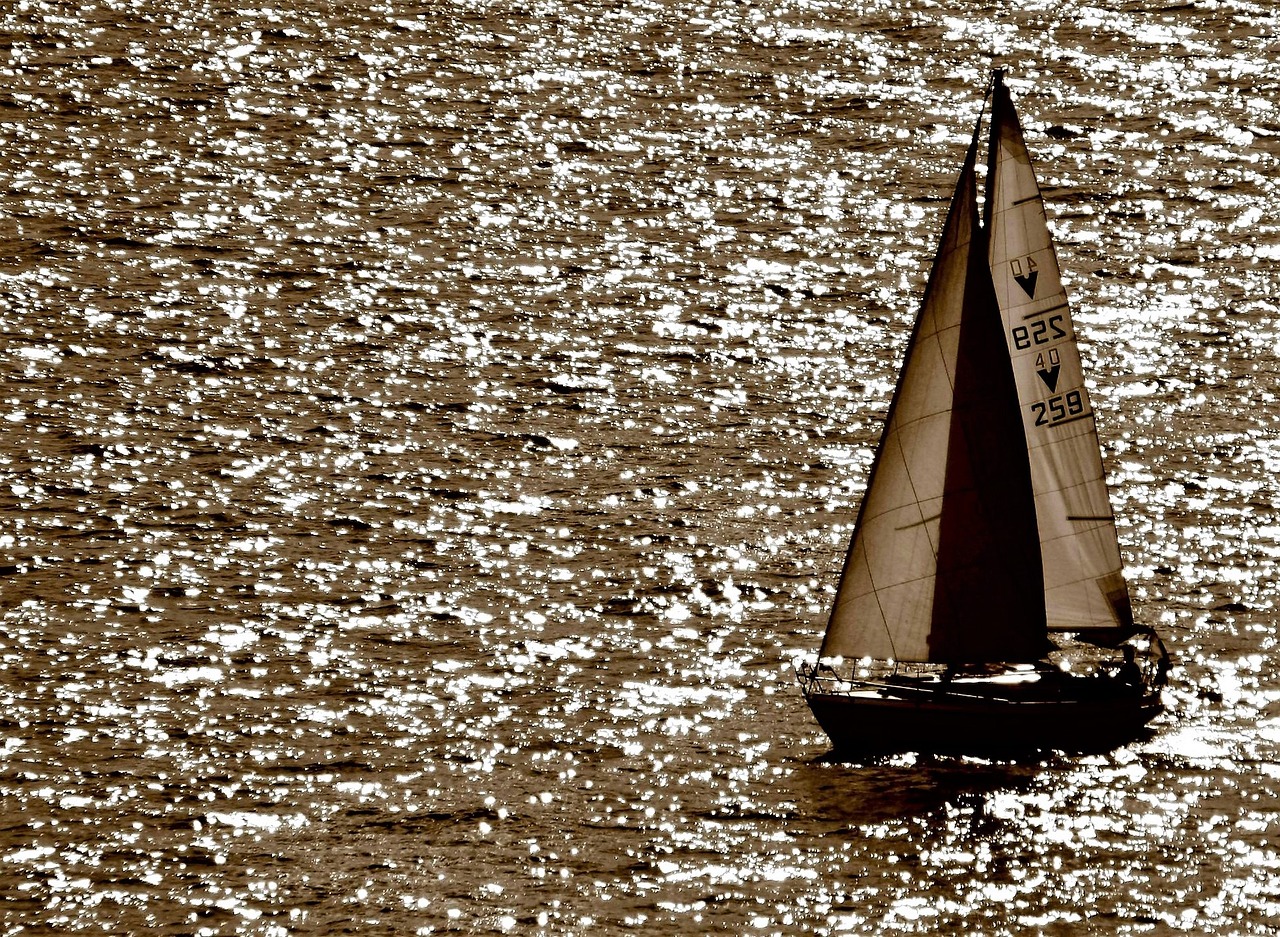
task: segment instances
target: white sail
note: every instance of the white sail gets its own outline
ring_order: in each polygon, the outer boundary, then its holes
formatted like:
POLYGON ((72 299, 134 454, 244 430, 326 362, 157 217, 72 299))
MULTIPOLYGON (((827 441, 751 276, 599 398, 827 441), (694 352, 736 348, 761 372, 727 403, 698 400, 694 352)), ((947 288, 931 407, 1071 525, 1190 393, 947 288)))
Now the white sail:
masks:
POLYGON ((961 195, 957 193, 942 239, 871 474, 821 650, 821 656, 913 660, 927 660, 932 607, 952 397, 950 375, 954 370, 971 233, 968 213, 956 207, 961 195))
POLYGON ((974 162, 978 139, 975 133, 951 206, 864 498, 820 656, 947 662, 1035 659, 1044 652, 1043 584, 1039 574, 1031 484, 1015 388, 986 261, 986 247, 978 221, 974 162))
POLYGON ((1036 178, 1009 95, 997 74, 992 105, 992 135, 986 207, 991 270, 1017 382, 1029 452, 1044 573, 1048 628, 1056 631, 1132 630, 1132 620, 1113 514, 1106 486, 1092 406, 1086 389, 1072 321, 1036 178))

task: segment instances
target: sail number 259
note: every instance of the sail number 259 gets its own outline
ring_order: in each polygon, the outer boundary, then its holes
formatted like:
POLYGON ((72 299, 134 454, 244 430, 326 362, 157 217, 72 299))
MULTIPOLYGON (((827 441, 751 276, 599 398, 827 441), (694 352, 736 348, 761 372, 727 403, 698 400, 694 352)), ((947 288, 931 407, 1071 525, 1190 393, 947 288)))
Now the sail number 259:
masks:
POLYGON ((1085 412, 1085 403, 1081 390, 1077 389, 1064 394, 1051 397, 1046 400, 1033 402, 1030 407, 1036 416, 1035 425, 1040 426, 1052 425, 1073 417, 1079 416, 1085 412))
POLYGON ((1067 333, 1062 326, 1064 317, 1060 315, 1054 315, 1044 319, 1040 319, 1029 325, 1018 326, 1012 329, 1012 335, 1015 347, 1019 350, 1026 350, 1036 346, 1060 340, 1067 337, 1067 333))

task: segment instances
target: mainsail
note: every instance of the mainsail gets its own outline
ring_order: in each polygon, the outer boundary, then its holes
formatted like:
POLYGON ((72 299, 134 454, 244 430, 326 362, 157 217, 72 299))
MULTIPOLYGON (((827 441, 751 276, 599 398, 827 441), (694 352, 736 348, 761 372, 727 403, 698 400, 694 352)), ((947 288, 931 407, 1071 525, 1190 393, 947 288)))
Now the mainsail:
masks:
POLYGON ((1032 474, 1044 576, 1047 623, 1050 630, 1087 633, 1101 628, 1119 639, 1133 633, 1133 623, 1092 408, 1085 384, 1072 322, 1041 195, 1008 90, 997 73, 994 81, 986 210, 991 272, 1017 381, 1032 474))
POLYGON ((1012 105, 997 72, 991 126, 984 226, 979 219, 975 166, 980 132, 974 129, 859 513, 820 655, 955 664, 1039 659, 1049 648, 1046 630, 1109 629, 1121 638, 1133 627, 1092 413, 1040 195, 1012 105))

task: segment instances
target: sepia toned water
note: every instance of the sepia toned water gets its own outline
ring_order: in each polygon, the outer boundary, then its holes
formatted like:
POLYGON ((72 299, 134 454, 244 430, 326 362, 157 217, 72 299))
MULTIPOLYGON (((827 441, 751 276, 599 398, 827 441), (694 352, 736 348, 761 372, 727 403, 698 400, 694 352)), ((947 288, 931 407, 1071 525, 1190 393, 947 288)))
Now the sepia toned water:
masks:
POLYGON ((0 933, 313 934, 1069 934, 1272 933, 1280 914, 1280 651, 1274 638, 1280 347, 1280 13, 1262 2, 1102 3, 744 0, 233 4, 14 0, 0 19, 0 843, 0 933), (1041 176, 1089 367, 1137 613, 1161 630, 1178 664, 1154 738, 1105 755, 1010 761, 904 756, 848 765, 832 759, 794 681, 791 659, 815 649, 929 259, 991 64, 1005 64, 1041 176))

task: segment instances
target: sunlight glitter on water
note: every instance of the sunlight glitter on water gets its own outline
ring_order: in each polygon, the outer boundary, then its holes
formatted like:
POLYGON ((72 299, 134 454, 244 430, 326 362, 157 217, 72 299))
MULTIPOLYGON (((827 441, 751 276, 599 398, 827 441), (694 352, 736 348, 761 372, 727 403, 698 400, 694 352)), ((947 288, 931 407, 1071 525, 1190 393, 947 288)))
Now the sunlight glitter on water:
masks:
POLYGON ((1076 10, 1043 1, 1006 11, 890 4, 694 3, 447 9, 438 16, 395 8, 238 11, 101 2, 71 11, 32 1, 11 9, 4 103, 4 373, 0 375, 3 724, 4 920, 15 925, 264 933, 371 930, 927 933, 1072 928, 1101 915, 1122 930, 1265 932, 1274 916, 1275 863, 1264 825, 1277 796, 1274 762, 1274 402, 1276 81, 1270 12, 1232 1, 1171 12, 1125 3, 1076 10), (1140 611, 1165 629, 1180 663, 1168 715, 1151 743, 1100 761, 1007 765, 906 758, 852 767, 813 761, 826 751, 784 660, 814 646, 957 162, 993 49, 1004 58, 1025 113, 1084 336, 1140 611))

